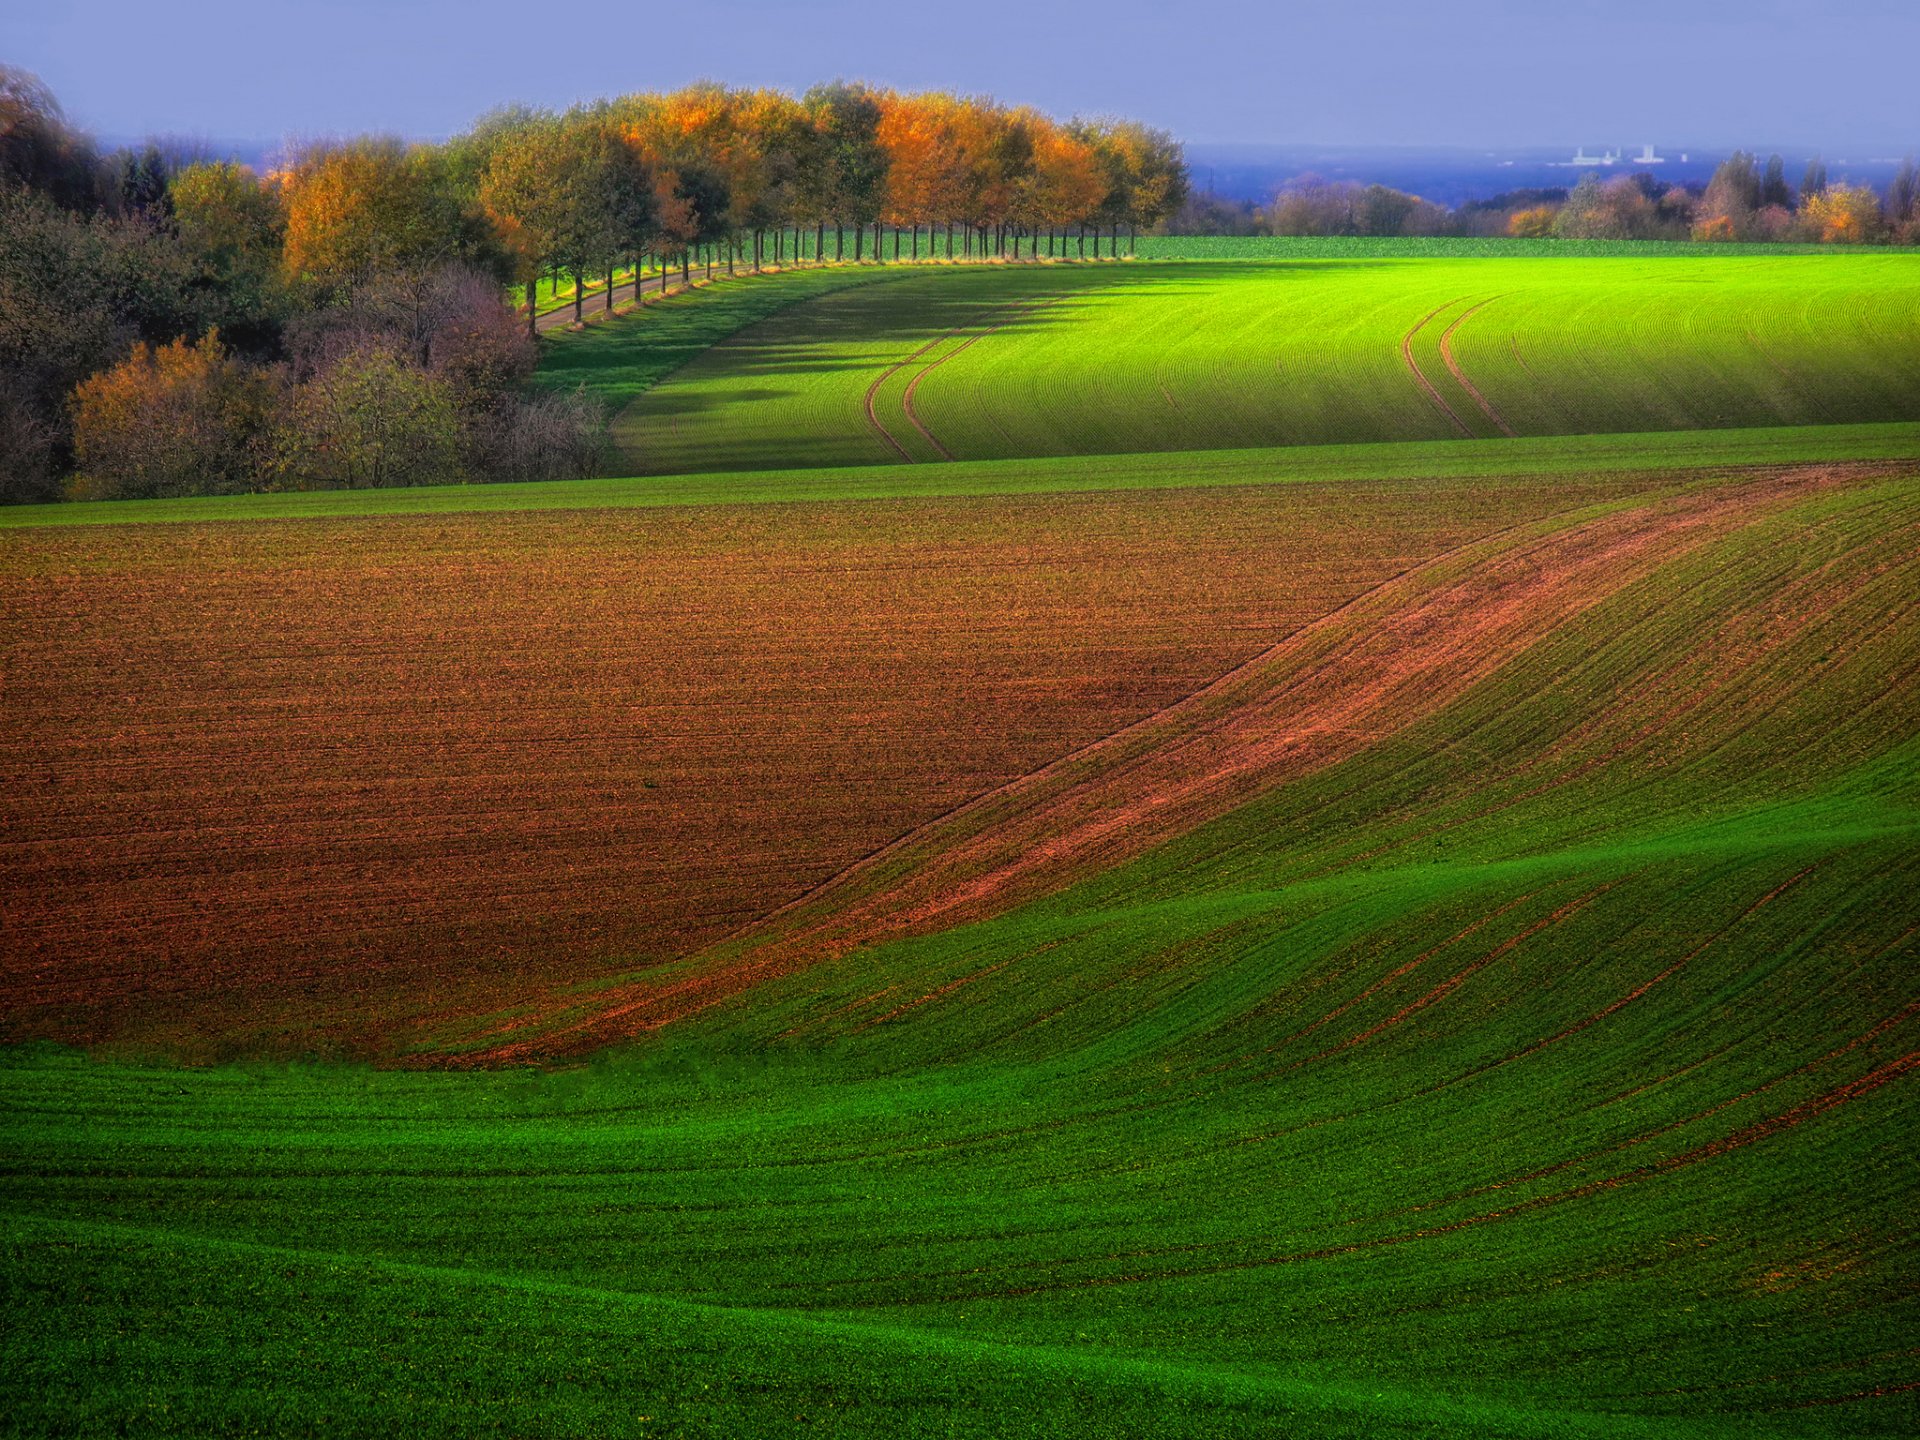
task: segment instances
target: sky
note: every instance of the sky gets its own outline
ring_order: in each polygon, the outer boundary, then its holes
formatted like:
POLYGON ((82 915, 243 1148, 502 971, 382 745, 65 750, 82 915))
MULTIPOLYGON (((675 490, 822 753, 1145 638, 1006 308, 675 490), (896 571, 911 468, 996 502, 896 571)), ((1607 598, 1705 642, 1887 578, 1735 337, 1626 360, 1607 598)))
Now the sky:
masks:
POLYGON ((433 139, 461 131, 480 113, 510 101, 551 106, 703 79, 797 91, 839 75, 891 86, 985 93, 1060 115, 1118 113, 1163 126, 1191 143, 1462 146, 1609 145, 1920 148, 1920 0, 1218 0, 1184 6, 1164 0, 981 0, 880 4, 867 0, 728 0, 723 4, 536 5, 480 0, 2 0, 0 61, 38 73, 78 125, 114 139, 156 135, 256 141, 374 132, 433 139))

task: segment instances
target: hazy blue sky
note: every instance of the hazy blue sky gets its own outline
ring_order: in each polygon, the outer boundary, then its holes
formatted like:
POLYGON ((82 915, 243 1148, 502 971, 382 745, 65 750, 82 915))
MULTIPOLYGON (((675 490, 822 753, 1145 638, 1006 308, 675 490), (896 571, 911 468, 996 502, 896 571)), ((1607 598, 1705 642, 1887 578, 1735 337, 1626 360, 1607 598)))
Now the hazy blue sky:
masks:
POLYGON ((904 87, 988 92, 1060 113, 1118 111, 1166 126, 1190 141, 1406 144, 1920 145, 1920 0, 1360 0, 1320 4, 1235 0, 1183 6, 1160 0, 875 3, 871 0, 728 0, 728 4, 534 4, 471 0, 5 0, 0 5, 0 59, 40 73, 78 124, 113 135, 163 133, 258 139, 375 130, 434 137, 461 129, 480 111, 513 100, 549 105, 703 78, 795 89, 839 74, 904 87))

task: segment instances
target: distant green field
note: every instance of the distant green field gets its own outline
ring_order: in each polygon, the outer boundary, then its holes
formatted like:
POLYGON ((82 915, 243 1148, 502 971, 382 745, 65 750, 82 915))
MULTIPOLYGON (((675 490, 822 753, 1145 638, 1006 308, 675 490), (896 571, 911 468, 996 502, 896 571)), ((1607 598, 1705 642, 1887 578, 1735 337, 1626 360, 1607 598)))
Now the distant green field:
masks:
MULTIPOLYGON (((838 290, 736 330, 636 398, 615 422, 625 470, 660 473, 1383 441, 1910 420, 1920 407, 1920 257, 1903 253, 1759 255, 1696 252, 1631 258, 1408 258, 1000 267, 891 273, 897 283, 838 290)), ((648 346, 645 321, 594 339, 599 357, 648 346)), ((576 337, 554 342, 557 362, 576 337)))
MULTIPOLYGON (((1791 254, 1845 256, 1854 252, 1829 246, 1760 243, 1723 246, 1704 251, 1698 243, 1683 241, 1629 241, 1487 238, 1472 237, 1140 236, 1133 243, 1131 254, 1139 259, 1258 260, 1433 258, 1624 258, 1736 256, 1791 254)), ((1123 236, 1123 255, 1129 253, 1123 236)))
MULTIPOLYGON (((7 1426, 23 1433, 1009 1436, 1895 1437, 1920 1427, 1912 1131, 1920 1042, 1914 890, 1920 879, 1918 488, 1909 465, 1838 481, 1803 476, 1642 489, 1489 537, 1341 614, 1301 664, 1248 678, 1233 703, 1326 715, 1331 683, 1471 630, 1505 657, 1470 683, 1401 685, 1420 717, 1138 856, 1088 865, 1071 886, 986 919, 863 947, 766 983, 578 1070, 387 1074, 348 1067, 171 1069, 16 1050, 0 1066, 0 1303, 7 1426), (1532 625, 1567 565, 1589 601, 1523 637, 1499 625, 1532 625), (1618 526, 1622 549, 1590 551, 1568 539, 1618 526), (1542 597, 1500 621, 1511 586, 1542 597), (1453 628, 1421 628, 1433 595, 1453 628)), ((588 1012, 626 994, 673 995, 685 968, 576 989, 588 1012)), ((1108 773, 1123 788, 1152 756, 1122 754, 1108 773)), ((567 1019, 548 1008, 515 1034, 567 1019)))

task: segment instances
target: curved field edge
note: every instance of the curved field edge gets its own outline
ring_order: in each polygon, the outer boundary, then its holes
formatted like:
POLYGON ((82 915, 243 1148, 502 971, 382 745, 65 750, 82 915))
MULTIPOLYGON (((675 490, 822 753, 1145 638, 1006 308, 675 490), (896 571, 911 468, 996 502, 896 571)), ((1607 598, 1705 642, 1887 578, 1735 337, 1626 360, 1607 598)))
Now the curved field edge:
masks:
POLYGON ((1492 480, 1589 474, 1730 470, 1755 466, 1920 458, 1920 421, 1884 423, 1448 441, 1419 441, 955 462, 522 483, 0 506, 0 531, 51 525, 142 524, 536 510, 726 505, 1273 484, 1308 481, 1482 477, 1492 480))

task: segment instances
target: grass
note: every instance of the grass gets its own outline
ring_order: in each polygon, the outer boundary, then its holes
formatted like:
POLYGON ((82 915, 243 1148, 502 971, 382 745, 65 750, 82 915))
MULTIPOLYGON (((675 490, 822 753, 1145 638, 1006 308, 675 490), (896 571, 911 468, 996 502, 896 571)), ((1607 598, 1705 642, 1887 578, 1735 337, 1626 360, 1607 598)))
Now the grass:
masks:
POLYGON ((1002 267, 894 272, 896 283, 829 294, 733 332, 630 402, 614 426, 624 469, 648 474, 934 461, 1435 439, 1468 433, 1547 435, 1908 420, 1920 404, 1920 367, 1908 338, 1920 318, 1920 261, 1908 254, 1688 255, 1555 261, 1533 258, 1306 259, 1289 262, 1002 267), (1473 401, 1437 349, 1444 336, 1459 370, 1487 404, 1473 401), (1424 378, 1462 418, 1457 423, 1421 384, 1424 378))
MULTIPOLYGON (((1919 633, 1911 623, 1920 494, 1909 466, 1818 479, 1747 478, 1601 496, 1446 563, 1406 604, 1549 537, 1709 505, 1654 548, 1591 556, 1580 603, 1339 759, 1266 787, 1150 850, 1083 868, 1066 888, 972 920, 826 954, 581 1069, 462 1073, 104 1064, 51 1050, 14 1051, 0 1074, 10 1418, 23 1431, 756 1435, 1895 1436, 1915 1427, 1911 1110, 1920 1018, 1912 895, 1920 835, 1919 633)), ((1313 699, 1330 671, 1298 670, 1258 693, 1313 699)))
MULTIPOLYGON (((883 267, 838 266, 729 277, 717 275, 714 282, 648 302, 641 315, 546 337, 537 382, 548 388, 569 390, 582 387, 613 409, 626 404, 729 335, 799 302, 901 275, 883 267)), ((669 281, 679 283, 676 270, 669 281)))
MULTIPOLYGON (((766 504, 1188 488, 1398 479, 1504 479, 1727 469, 1758 465, 1903 459, 1920 456, 1920 421, 1875 424, 1521 438, 1516 440, 1396 442, 1127 456, 1070 456, 932 465, 904 464, 512 484, 302 492, 161 500, 72 502, 0 507, 0 531, 79 525, 165 524, 581 509, 766 504)), ((616 341, 584 354, 605 356, 602 384, 613 387, 632 383, 631 351, 616 341)))

